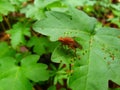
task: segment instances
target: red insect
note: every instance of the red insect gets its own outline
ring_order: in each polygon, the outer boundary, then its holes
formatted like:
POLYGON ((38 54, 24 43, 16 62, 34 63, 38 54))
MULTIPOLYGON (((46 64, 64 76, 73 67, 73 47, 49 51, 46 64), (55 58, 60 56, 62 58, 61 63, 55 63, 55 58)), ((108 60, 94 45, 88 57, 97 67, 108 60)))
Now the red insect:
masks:
POLYGON ((64 45, 66 45, 70 48, 76 50, 76 48, 78 48, 82 49, 82 46, 71 37, 60 37, 58 40, 64 45))

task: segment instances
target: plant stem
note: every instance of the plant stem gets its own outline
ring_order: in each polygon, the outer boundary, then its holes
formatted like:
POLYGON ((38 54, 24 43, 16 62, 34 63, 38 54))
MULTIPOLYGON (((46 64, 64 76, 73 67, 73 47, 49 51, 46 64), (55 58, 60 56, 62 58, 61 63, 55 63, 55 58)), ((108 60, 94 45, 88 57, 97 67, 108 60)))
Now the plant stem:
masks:
POLYGON ((6 29, 3 23, 1 21, 1 25, 3 29, 4 32, 6 29))
POLYGON ((11 26, 9 20, 9 19, 4 16, 4 19, 6 23, 7 24, 9 29, 11 28, 11 26))

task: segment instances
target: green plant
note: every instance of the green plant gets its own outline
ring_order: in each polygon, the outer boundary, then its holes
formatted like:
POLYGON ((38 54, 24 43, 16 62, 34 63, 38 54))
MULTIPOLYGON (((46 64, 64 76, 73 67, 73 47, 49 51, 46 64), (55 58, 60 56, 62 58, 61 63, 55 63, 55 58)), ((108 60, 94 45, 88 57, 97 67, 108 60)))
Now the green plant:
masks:
MULTIPOLYGON (((84 13, 83 12, 70 8, 71 12, 70 13, 71 17, 65 14, 56 12, 49 12, 47 13, 47 17, 46 19, 41 21, 37 21, 34 25, 33 28, 35 31, 45 35, 50 36, 51 41, 52 40, 56 40, 60 37, 62 36, 63 37, 67 36, 71 37, 75 37, 78 42, 83 46, 83 49, 81 50, 78 49, 77 54, 81 58, 75 58, 71 54, 64 51, 63 48, 59 48, 62 46, 57 47, 52 55, 52 58, 51 58, 53 62, 61 63, 61 62, 66 65, 66 67, 70 65, 70 64, 74 64, 75 65, 71 67, 73 71, 72 76, 70 76, 68 83, 70 87, 74 90, 78 90, 81 88, 84 90, 97 90, 107 90, 108 87, 107 82, 108 84, 108 80, 112 80, 118 83, 119 85, 119 79, 113 78, 115 77, 119 77, 119 68, 116 66, 119 66, 119 52, 120 48, 119 47, 120 41, 119 37, 120 31, 116 29, 108 28, 104 28, 102 27, 96 30, 95 31, 95 26, 96 22, 95 19, 89 17, 84 13), (104 81, 104 85, 100 83, 104 81), (50 24, 51 22, 52 20, 52 24, 50 24)), ((68 71, 70 69, 69 67, 68 71)))
MULTIPOLYGON (((82 11, 77 9, 79 5, 83 6, 83 10, 87 10, 83 5, 93 5, 98 1, 82 0, 84 1, 75 0, 77 1, 71 0, 72 1, 64 0, 53 0, 49 1, 45 0, 15 0, 15 2, 12 0, 1 0, 0 5, 5 5, 10 6, 10 8, 6 7, 4 8, 0 7, 0 18, 1 24, 0 32, 3 38, 0 37, 0 81, 0 90, 31 90, 35 89, 35 90, 39 89, 50 90, 90 90, 120 90, 116 87, 111 89, 108 85, 110 80, 116 84, 120 85, 120 54, 120 30, 118 29, 107 27, 101 27, 96 19, 87 15, 87 14, 82 11), (75 47, 76 48, 71 48, 58 41, 62 37, 70 37, 81 46, 81 48, 75 47)), ((90 7, 90 11, 94 11, 94 7, 90 7)))
POLYGON ((108 26, 117 27, 119 27, 120 28, 119 22, 120 16, 119 11, 120 13, 120 1, 118 0, 100 0, 96 1, 94 0, 95 1, 86 0, 83 5, 76 5, 79 6, 78 8, 82 6, 83 11, 84 11, 90 15, 95 17, 98 18, 99 22, 100 21, 104 24, 108 26))

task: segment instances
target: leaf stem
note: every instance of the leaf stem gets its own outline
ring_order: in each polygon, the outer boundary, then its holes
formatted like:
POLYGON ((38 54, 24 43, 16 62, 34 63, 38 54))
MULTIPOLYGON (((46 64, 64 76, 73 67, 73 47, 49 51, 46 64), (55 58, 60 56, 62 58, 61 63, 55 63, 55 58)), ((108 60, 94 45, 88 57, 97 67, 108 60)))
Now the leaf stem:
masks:
POLYGON ((9 19, 4 16, 3 16, 5 21, 8 26, 9 30, 11 27, 9 20, 9 19))
POLYGON ((3 23, 1 21, 1 25, 3 29, 4 32, 6 29, 3 23))

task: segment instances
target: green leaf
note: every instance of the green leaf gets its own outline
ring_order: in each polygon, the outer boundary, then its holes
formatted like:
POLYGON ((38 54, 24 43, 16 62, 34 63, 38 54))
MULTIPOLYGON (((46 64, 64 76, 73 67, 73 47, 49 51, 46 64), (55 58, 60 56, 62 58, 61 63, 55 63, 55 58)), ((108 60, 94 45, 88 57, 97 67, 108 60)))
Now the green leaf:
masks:
POLYGON ((27 44, 28 44, 29 48, 30 47, 34 46, 33 49, 34 52, 40 55, 47 53, 48 53, 52 52, 58 43, 56 42, 50 42, 48 38, 46 37, 39 37, 41 38, 36 37, 32 37, 27 44))
POLYGON ((64 1, 56 0, 55 2, 48 5, 47 6, 46 8, 51 10, 52 11, 64 12, 68 11, 68 7, 65 5, 66 4, 62 2, 64 1))
POLYGON ((51 86, 46 90, 56 90, 56 86, 51 86))
MULTIPOLYGON (((113 8, 112 13, 116 16, 118 16, 116 18, 120 17, 120 12, 118 10, 114 10, 113 8)), ((113 19, 114 19, 114 18, 113 17, 113 19)))
POLYGON ((10 12, 13 11, 15 11, 15 9, 13 5, 11 4, 9 0, 0 0, 0 13, 6 15, 10 12))
POLYGON ((26 7, 22 9, 21 8, 21 13, 25 13, 26 17, 28 17, 29 19, 29 17, 36 20, 40 20, 46 17, 45 15, 46 7, 55 2, 59 0, 49 0, 51 1, 43 0, 35 0, 33 4, 31 4, 26 7))
POLYGON ((54 51, 52 54, 51 60, 54 62, 59 63, 61 62, 65 64, 70 64, 71 62, 74 58, 73 58, 75 55, 76 54, 68 50, 63 48, 63 47, 60 46, 62 45, 58 45, 58 46, 54 51))
POLYGON ((119 18, 119 17, 115 18, 110 19, 111 23, 115 24, 119 27, 120 27, 119 18))
POLYGON ((59 0, 49 0, 51 1, 43 0, 35 0, 34 5, 38 7, 46 7, 46 6, 51 4, 59 0))
POLYGON ((25 13, 25 14, 27 18, 31 18, 36 20, 40 20, 44 18, 45 18, 44 9, 36 7, 32 5, 29 5, 25 8, 21 9, 21 13, 25 13))
POLYGON ((19 22, 17 23, 14 25, 13 24, 13 28, 6 32, 8 33, 12 36, 10 37, 11 39, 11 43, 13 48, 16 48, 20 43, 25 44, 26 42, 24 35, 25 36, 29 36, 30 37, 31 36, 30 32, 30 28, 29 25, 24 23, 19 22))
POLYGON ((50 39, 54 41, 57 40, 59 39, 57 38, 64 36, 64 37, 66 36, 70 36, 72 37, 82 35, 84 33, 91 32, 92 34, 95 24, 96 24, 96 20, 93 18, 89 17, 83 12, 76 9, 71 9, 70 14, 72 15, 70 16, 69 16, 63 13, 57 12, 47 12, 47 18, 43 20, 39 21, 36 22, 33 26, 33 28, 35 31, 44 35, 50 36, 50 39))
POLYGON ((53 62, 69 64, 73 61, 73 67, 72 65, 73 73, 70 77, 68 82, 69 86, 72 90, 80 90, 78 89, 87 90, 108 90, 108 81, 111 80, 118 84, 120 84, 120 68, 119 64, 120 60, 120 54, 119 56, 120 49, 119 44, 120 46, 120 30, 109 28, 100 28, 95 30, 95 28, 96 20, 92 18, 87 16, 86 14, 81 11, 74 9, 71 8, 71 11, 69 15, 63 14, 65 13, 53 12, 47 12, 47 18, 41 21, 37 21, 33 26, 33 27, 35 31, 47 36, 50 36, 51 40, 58 40, 59 37, 69 37, 74 37, 74 38, 83 48, 82 50, 78 49, 76 51, 77 58, 75 55, 69 54, 73 51, 72 50, 68 50, 63 47, 59 46, 56 48, 52 55, 52 60, 53 62))
POLYGON ((10 0, 11 3, 19 6, 21 5, 22 7, 22 3, 26 2, 28 0, 10 0))
POLYGON ((2 15, 0 15, 0 22, 2 22, 3 18, 2 19, 2 15))
POLYGON ((32 90, 32 82, 31 84, 29 80, 35 81, 36 82, 40 81, 44 81, 48 79, 49 75, 48 71, 45 69, 47 69, 47 65, 41 63, 37 63, 37 62, 39 58, 39 56, 35 55, 30 55, 26 57, 21 60, 21 66, 16 65, 16 60, 10 57, 8 57, 0 58, 0 90, 32 90))
POLYGON ((120 90, 120 88, 114 88, 112 89, 108 89, 111 90, 120 90))
POLYGON ((74 6, 83 6, 86 0, 65 0, 65 2, 64 0, 65 4, 71 5, 74 6))
POLYGON ((28 56, 23 59, 22 59, 21 63, 22 69, 22 71, 26 77, 35 82, 48 80, 49 76, 49 74, 47 70, 45 69, 47 69, 47 65, 41 63, 37 63, 37 62, 39 58, 39 56, 35 55, 30 55, 32 56, 28 56))
POLYGON ((85 0, 66 0, 64 1, 66 5, 75 6, 73 7, 78 6, 91 5, 95 5, 93 4, 97 1, 85 0))
MULTIPOLYGON (((100 29, 96 31, 95 35, 90 36, 90 38, 88 39, 86 39, 83 37, 88 44, 84 45, 87 47, 84 47, 84 51, 78 52, 81 57, 81 60, 79 62, 79 67, 74 67, 74 72, 72 76, 70 78, 69 82, 69 86, 74 90, 80 90, 78 89, 82 88, 82 90, 108 90, 108 80, 111 80, 118 84, 120 84, 120 70, 119 72, 120 66, 119 68, 120 62, 120 58, 119 54, 120 50, 119 44, 120 46, 120 41, 119 34, 120 36, 120 31, 116 29, 106 28, 100 28, 100 29)), ((81 40, 77 41, 80 42, 80 41, 81 40)))
POLYGON ((13 58, 7 57, 5 58, 0 58, 0 90, 32 90, 32 84, 28 81, 29 80, 25 78, 25 77, 21 72, 21 71, 20 67, 16 66, 15 64, 15 60, 13 58))
POLYGON ((0 57, 13 56, 15 55, 15 51, 11 48, 10 48, 6 42, 0 42, 0 49, 1 53, 0 51, 0 57))
POLYGON ((119 13, 120 9, 120 3, 116 4, 113 4, 110 6, 116 10, 118 10, 119 13))

